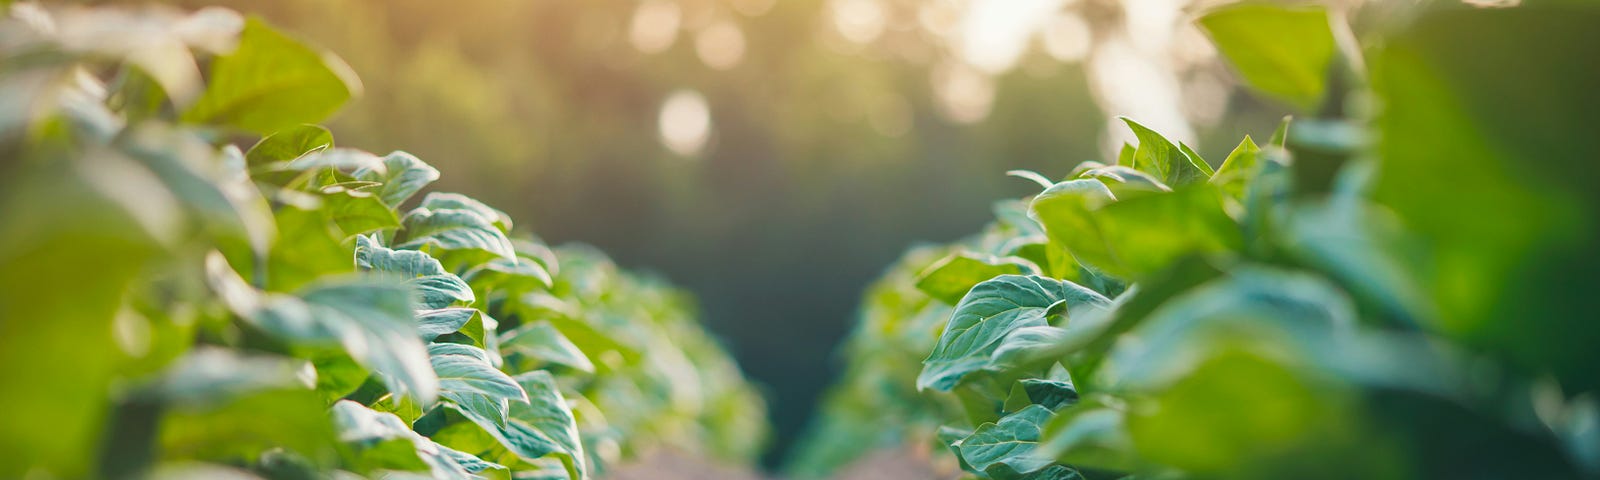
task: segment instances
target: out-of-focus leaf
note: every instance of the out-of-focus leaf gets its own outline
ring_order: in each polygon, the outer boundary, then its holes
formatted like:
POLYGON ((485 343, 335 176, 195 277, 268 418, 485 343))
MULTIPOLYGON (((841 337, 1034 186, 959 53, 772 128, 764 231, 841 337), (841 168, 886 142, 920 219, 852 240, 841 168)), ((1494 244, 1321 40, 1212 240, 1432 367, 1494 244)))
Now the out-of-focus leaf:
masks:
POLYGON ((325 128, 312 124, 300 124, 271 134, 261 139, 246 152, 247 164, 252 167, 291 161, 307 154, 333 148, 334 144, 332 134, 325 128))
POLYGON ((1243 3, 1223 7, 1204 14, 1197 23, 1207 32, 1218 49, 1247 83, 1264 94, 1289 103, 1303 110, 1310 110, 1321 100, 1325 92, 1329 69, 1337 51, 1337 45, 1331 29, 1327 11, 1322 7, 1292 7, 1254 3, 1243 3))
POLYGON ((333 404, 332 414, 339 431, 340 440, 355 447, 355 463, 367 471, 376 470, 427 471, 435 478, 468 479, 473 477, 466 468, 455 460, 463 454, 459 452, 451 452, 423 436, 413 431, 397 417, 392 414, 374 411, 357 403, 345 400, 333 404))
POLYGON ((962 378, 989 365, 991 355, 1010 332, 1019 328, 1047 325, 1049 315, 1055 312, 1079 312, 1108 305, 1110 301, 1097 293, 1075 284, 1038 276, 1003 275, 976 285, 959 303, 917 379, 918 389, 949 390, 961 382, 962 378))
POLYGON ((547 321, 541 320, 521 327, 501 335, 500 344, 507 357, 524 368, 518 370, 529 370, 547 365, 558 365, 587 373, 594 373, 594 366, 585 354, 563 334, 547 321))
POLYGON ((361 88, 347 65, 330 54, 317 51, 276 31, 259 18, 250 18, 245 24, 237 47, 233 52, 216 57, 212 62, 206 90, 181 116, 188 122, 230 126, 265 135, 302 123, 316 123, 331 115, 361 88))
POLYGON ((417 335, 412 310, 413 302, 411 289, 405 285, 371 277, 327 280, 301 290, 295 295, 259 293, 242 281, 219 254, 207 258, 207 275, 212 288, 220 293, 230 309, 248 323, 293 345, 314 348, 339 345, 353 358, 382 376, 392 392, 411 396, 424 403, 431 402, 438 390, 438 380, 427 362, 427 354, 417 335))
POLYGON ((1037 273, 1038 272, 1025 272, 1022 264, 994 258, 984 259, 968 253, 957 253, 944 258, 931 265, 918 275, 916 283, 917 288, 932 297, 954 306, 974 286, 981 282, 997 276, 1008 274, 1037 273))

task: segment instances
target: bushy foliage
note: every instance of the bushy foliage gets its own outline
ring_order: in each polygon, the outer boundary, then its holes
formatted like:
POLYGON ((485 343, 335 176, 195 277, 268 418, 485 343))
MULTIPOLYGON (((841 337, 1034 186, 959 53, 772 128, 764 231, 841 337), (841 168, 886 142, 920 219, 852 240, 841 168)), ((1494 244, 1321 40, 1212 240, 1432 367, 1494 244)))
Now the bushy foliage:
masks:
POLYGON ((188 14, 166 9, 55 8, 17 2, 0 25, 0 280, 0 408, 12 415, 0 428, 0 477, 127 478, 590 478, 633 453, 665 445, 734 462, 750 461, 766 435, 763 402, 718 344, 699 326, 692 298, 657 279, 620 270, 601 253, 583 246, 549 248, 496 209, 460 194, 424 191, 441 173, 405 151, 381 155, 339 146, 320 122, 360 91, 359 83, 337 58, 230 10, 206 9, 188 14))
POLYGON ((847 370, 791 468, 798 474, 822 477, 874 445, 928 442, 969 478, 1001 480, 1100 478, 1600 478, 1600 412, 1593 275, 1600 272, 1600 204, 1593 188, 1595 143, 1569 134, 1598 120, 1595 59, 1594 4, 1531 3, 1506 9, 1375 4, 1365 15, 1383 20, 1356 37, 1339 16, 1320 8, 1246 4, 1216 8, 1197 19, 1242 78, 1262 93, 1312 114, 1286 124, 1262 144, 1246 137, 1226 159, 1214 163, 1130 119, 1126 123, 1138 140, 1113 161, 1081 163, 1060 181, 1024 171, 1044 189, 1032 198, 996 204, 996 221, 980 234, 957 244, 913 249, 867 292, 858 327, 846 346, 847 370), (1538 38, 1559 38, 1574 51, 1544 56, 1538 38))

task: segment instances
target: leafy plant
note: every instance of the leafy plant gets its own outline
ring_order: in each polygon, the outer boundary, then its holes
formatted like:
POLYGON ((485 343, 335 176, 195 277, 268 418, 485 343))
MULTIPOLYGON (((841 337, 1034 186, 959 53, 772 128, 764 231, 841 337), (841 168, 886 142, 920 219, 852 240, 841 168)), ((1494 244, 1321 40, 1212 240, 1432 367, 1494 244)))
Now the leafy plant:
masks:
POLYGON ((7 160, 0 167, 0 384, 8 387, 0 405, 18 418, 0 429, 0 477, 44 476, 125 478, 233 475, 269 478, 383 477, 588 479, 639 451, 668 446, 732 461, 750 461, 765 435, 763 401, 697 321, 692 300, 663 282, 619 270, 600 253, 582 246, 551 248, 513 227, 508 215, 464 195, 424 191, 441 173, 404 151, 381 156, 335 144, 332 133, 317 125, 361 90, 338 58, 228 10, 53 8, 15 2, 0 29, 0 146, 7 160))
POLYGON ((1577 57, 1529 55, 1541 49, 1524 34, 1536 29, 1580 36, 1577 24, 1600 19, 1600 9, 1572 4, 1533 4, 1507 9, 1371 6, 1368 15, 1391 17, 1365 35, 1367 49, 1349 43, 1344 11, 1247 3, 1216 8, 1197 19, 1245 82, 1311 115, 1283 126, 1264 145, 1246 137, 1215 170, 1192 149, 1128 120, 1137 142, 1110 165, 1085 161, 1059 182, 1027 172, 1046 187, 1033 198, 996 204, 997 221, 971 239, 911 251, 869 290, 847 350, 848 365, 790 470, 800 476, 824 476, 874 445, 932 442, 949 468, 979 479, 1146 478, 1600 478, 1594 348, 1582 348, 1600 329, 1572 319, 1594 303, 1592 289, 1596 238, 1594 189, 1574 183, 1594 169, 1578 165, 1594 145, 1558 134, 1595 119, 1595 92, 1574 79, 1596 79, 1577 57), (1550 83, 1510 86, 1504 64, 1550 83), (1348 108, 1352 98, 1376 99, 1377 112, 1348 108))

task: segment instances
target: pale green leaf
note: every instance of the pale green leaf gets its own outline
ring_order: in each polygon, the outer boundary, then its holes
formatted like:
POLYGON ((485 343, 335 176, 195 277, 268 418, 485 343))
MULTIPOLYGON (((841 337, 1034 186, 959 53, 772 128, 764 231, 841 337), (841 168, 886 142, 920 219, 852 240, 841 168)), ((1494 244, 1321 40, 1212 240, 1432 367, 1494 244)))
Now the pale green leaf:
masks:
POLYGON ((1198 21, 1199 26, 1206 31, 1219 51, 1249 85, 1269 96, 1289 103, 1303 110, 1310 110, 1321 100, 1327 87, 1328 71, 1337 51, 1337 45, 1330 25, 1327 11, 1321 6, 1284 6, 1261 3, 1242 3, 1227 6, 1205 13, 1198 21))
POLYGON ((918 389, 933 389, 947 391, 959 384, 966 375, 989 367, 991 356, 1010 332, 1020 328, 1049 325, 1048 316, 1062 306, 1068 313, 1101 307, 1111 302, 1103 296, 1079 285, 1039 276, 1003 275, 976 285, 959 303, 917 379, 918 389))
POLYGON ((236 49, 230 53, 217 56, 211 63, 207 87, 199 99, 181 115, 185 122, 230 126, 266 135, 298 124, 319 122, 330 116, 359 90, 359 84, 347 65, 330 54, 318 51, 276 31, 259 18, 252 17, 246 21, 236 49))

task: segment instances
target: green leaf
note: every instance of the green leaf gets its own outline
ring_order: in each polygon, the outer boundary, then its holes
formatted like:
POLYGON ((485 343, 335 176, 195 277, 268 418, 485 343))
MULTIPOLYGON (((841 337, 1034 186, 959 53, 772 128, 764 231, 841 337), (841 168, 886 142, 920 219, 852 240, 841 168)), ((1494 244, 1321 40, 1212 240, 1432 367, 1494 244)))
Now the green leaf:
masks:
POLYGON ((969 436, 961 440, 958 445, 963 459, 974 468, 997 480, 1022 478, 1026 475, 1043 470, 1053 464, 1051 460, 1031 455, 1039 442, 1042 426, 1055 417, 1049 409, 1036 405, 1031 405, 994 423, 986 423, 980 426, 969 436))
POLYGON ((453 478, 462 479, 473 478, 466 468, 456 461, 460 452, 448 453, 431 440, 413 431, 398 417, 392 414, 372 410, 356 402, 341 400, 333 405, 332 414, 339 431, 340 440, 355 447, 356 463, 366 471, 389 469, 408 471, 427 470, 436 478, 453 478))
POLYGON ((503 232, 510 232, 512 225, 512 220, 507 214, 469 197, 456 193, 430 192, 421 202, 420 207, 435 210, 466 210, 471 211, 490 221, 503 232))
POLYGON ((1036 455, 1085 468, 1096 468, 1114 470, 1128 470, 1134 466, 1134 447, 1125 425, 1125 415, 1122 411, 1108 406, 1102 401, 1104 397, 1092 397, 1082 403, 1058 413, 1056 417, 1045 424, 1039 445, 1035 451, 1036 455))
POLYGON ((556 456, 566 469, 568 477, 575 480, 588 478, 588 466, 574 416, 550 374, 544 371, 536 371, 517 376, 517 381, 528 394, 528 403, 511 403, 508 422, 500 425, 485 417, 459 408, 455 410, 525 462, 536 462, 547 456, 556 456))
POLYGON ((299 124, 320 122, 335 112, 360 89, 359 82, 347 66, 336 57, 313 49, 274 30, 258 17, 247 20, 235 51, 214 58, 208 77, 209 84, 199 99, 181 115, 185 122, 230 126, 265 135, 299 124))
POLYGON ((440 175, 438 170, 410 154, 402 151, 396 151, 382 157, 386 169, 382 171, 368 168, 361 168, 352 173, 354 177, 361 180, 381 183, 376 192, 386 204, 392 208, 397 208, 424 187, 439 179, 440 175))
POLYGON ((1235 149, 1229 154, 1210 181, 1214 185, 1225 194, 1234 199, 1243 199, 1248 182, 1255 177, 1260 149, 1247 134, 1235 149))
POLYGON ((1156 192, 1164 192, 1171 191, 1170 187, 1149 174, 1129 167, 1118 165, 1114 165, 1084 170, 1073 178, 1095 179, 1101 181, 1118 199, 1156 192))
POLYGON ((520 258, 515 261, 499 258, 493 259, 466 272, 463 276, 474 289, 481 293, 497 292, 512 295, 543 288, 550 288, 553 284, 553 280, 548 270, 536 260, 523 256, 519 253, 520 258))
POLYGON ((1281 121, 1269 139, 1268 145, 1280 148, 1285 148, 1288 136, 1288 132, 1292 122, 1293 116, 1285 116, 1281 121))
POLYGON ((510 241, 496 225, 478 213, 468 210, 457 209, 431 210, 426 207, 420 207, 407 214, 403 220, 405 241, 399 244, 397 248, 439 250, 446 253, 460 252, 475 260, 486 261, 497 257, 517 262, 516 254, 510 241))
POLYGON ((321 189, 323 206, 323 210, 341 231, 346 238, 377 231, 399 228, 399 217, 375 195, 368 192, 349 189, 341 186, 332 186, 321 189))
POLYGON ((237 276, 220 255, 213 254, 207 258, 208 281, 230 309, 247 323, 295 346, 312 349, 339 345, 357 362, 380 374, 391 392, 401 395, 410 395, 421 403, 430 403, 437 394, 438 380, 427 362, 427 353, 415 330, 411 287, 372 277, 326 279, 302 289, 295 295, 257 292, 237 276))
POLYGON ((333 148, 334 144, 332 135, 326 128, 312 124, 302 124, 278 131, 261 139, 245 153, 248 166, 253 167, 291 161, 307 154, 333 148))
POLYGON ((919 274, 916 281, 917 288, 932 297, 953 305, 957 303, 974 286, 981 282, 1001 275, 1026 273, 1021 263, 991 257, 984 259, 970 253, 956 253, 941 259, 928 267, 919 274))
POLYGON ((548 321, 541 320, 523 326, 501 335, 500 343, 509 361, 519 366, 518 370, 530 370, 551 365, 558 365, 587 373, 594 373, 594 366, 582 351, 548 321))
POLYGON ((355 253, 357 267, 363 271, 375 272, 381 275, 401 280, 415 288, 420 295, 418 309, 440 309, 460 304, 472 304, 476 298, 470 286, 458 276, 445 270, 438 260, 423 252, 412 250, 396 250, 383 247, 369 237, 359 236, 355 253))
POLYGON ((1118 152, 1118 158, 1116 164, 1117 165, 1129 167, 1134 167, 1135 163, 1135 156, 1137 149, 1131 144, 1124 142, 1118 152))
POLYGON ((222 54, 211 62, 210 82, 198 100, 181 115, 184 122, 231 126, 255 133, 268 134, 302 123, 318 123, 332 115, 361 88, 349 66, 332 55, 315 50, 273 29, 258 18, 249 18, 238 40, 238 45, 232 53, 222 54))
POLYGON ((1208 177, 1214 175, 1215 171, 1205 159, 1197 152, 1193 150, 1190 146, 1180 141, 1178 144, 1180 151, 1192 161, 1193 165, 1201 169, 1208 177))
POLYGON ((1041 379, 1023 379, 1018 381, 1017 385, 1031 404, 1045 407, 1054 412, 1078 403, 1079 394, 1071 382, 1063 380, 1041 379))
POLYGON ((990 357, 1009 333, 1019 328, 1048 325, 1047 317, 1064 305, 1070 317, 1071 312, 1108 305, 1110 301, 1099 294, 1078 285, 1038 276, 1004 275, 977 285, 960 301, 933 351, 924 362, 924 367, 917 380, 918 390, 930 388, 946 392, 955 387, 967 375, 991 366, 990 357))
POLYGON ((1193 183, 1205 181, 1210 175, 1210 166, 1202 167, 1203 161, 1186 153, 1163 136, 1127 117, 1118 117, 1128 125, 1140 142, 1133 155, 1133 168, 1151 174, 1163 183, 1174 188, 1193 183))
POLYGON ((146 399, 177 403, 197 408, 222 403, 241 395, 264 390, 306 389, 308 380, 302 377, 303 368, 287 358, 258 355, 247 356, 233 351, 215 347, 199 347, 184 355, 163 373, 160 379, 139 390, 139 396, 146 399))
POLYGON ((463 330, 470 322, 482 314, 476 309, 472 308, 444 308, 432 310, 417 311, 418 331, 424 341, 433 341, 439 337, 463 330))
POLYGON ((432 366, 439 378, 440 396, 456 404, 466 411, 495 421, 497 426, 505 426, 509 403, 518 402, 526 403, 529 398, 518 383, 489 363, 487 353, 475 347, 456 344, 433 344, 430 348, 432 366), (475 351, 462 353, 460 349, 470 349, 475 351))
POLYGON ((1303 110, 1310 110, 1323 98, 1330 66, 1336 54, 1337 46, 1330 25, 1327 11, 1322 7, 1284 6, 1257 3, 1244 3, 1226 6, 1204 14, 1198 21, 1199 26, 1208 33, 1217 48, 1249 85, 1269 96, 1289 103, 1303 110))
POLYGON ((1186 255, 1237 251, 1242 243, 1240 229, 1223 209, 1220 193, 1210 185, 1197 185, 1170 192, 1149 194, 1109 203, 1110 192, 1095 189, 1096 185, 1071 184, 1086 179, 1061 183, 1035 198, 1030 210, 1043 226, 1052 242, 1064 247, 1083 265, 1123 279, 1137 280, 1157 272, 1186 255))

